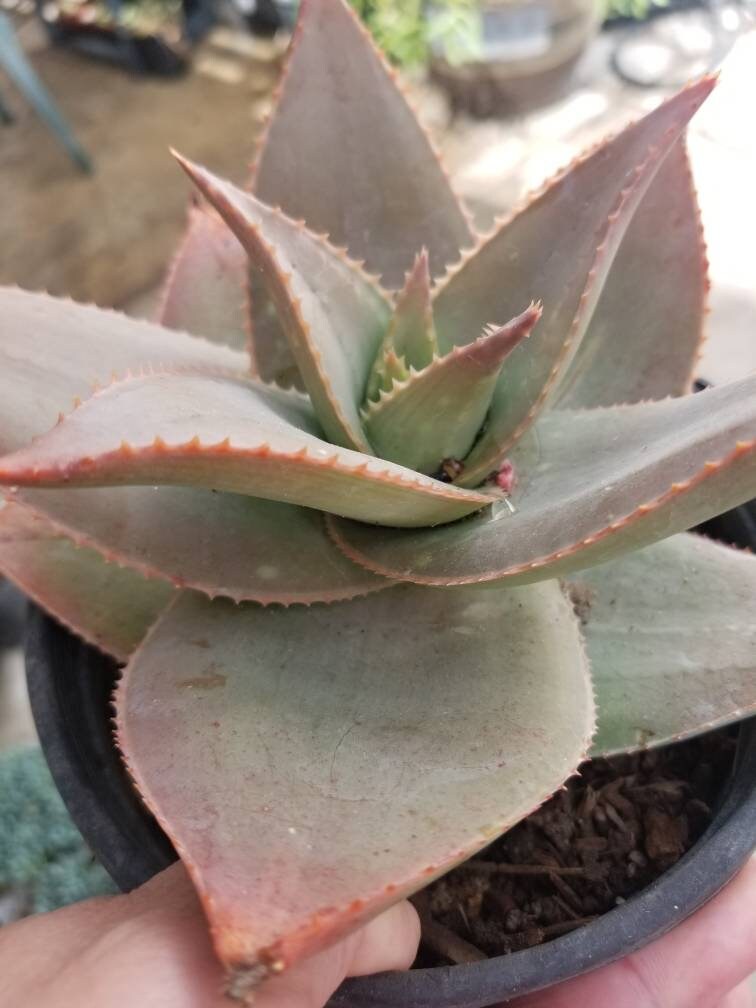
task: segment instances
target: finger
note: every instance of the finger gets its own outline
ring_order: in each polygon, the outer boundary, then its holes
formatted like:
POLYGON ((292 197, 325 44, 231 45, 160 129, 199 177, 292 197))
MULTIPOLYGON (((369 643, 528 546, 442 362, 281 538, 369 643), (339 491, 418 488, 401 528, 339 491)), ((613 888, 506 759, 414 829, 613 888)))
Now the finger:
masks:
POLYGON ((545 991, 511 1002, 519 1008, 602 1008, 607 1005, 617 1008, 709 1008, 719 1003, 756 969, 756 860, 752 859, 735 879, 720 893, 694 915, 660 940, 618 962, 545 991))
POLYGON ((716 1008, 756 1008, 756 998, 754 995, 754 988, 750 979, 742 984, 722 1001, 716 1008))
POLYGON ((416 955, 420 936, 420 923, 414 907, 406 901, 395 905, 343 940, 293 967, 281 976, 267 982, 256 992, 255 1008, 320 1008, 346 977, 388 970, 407 969, 416 955))

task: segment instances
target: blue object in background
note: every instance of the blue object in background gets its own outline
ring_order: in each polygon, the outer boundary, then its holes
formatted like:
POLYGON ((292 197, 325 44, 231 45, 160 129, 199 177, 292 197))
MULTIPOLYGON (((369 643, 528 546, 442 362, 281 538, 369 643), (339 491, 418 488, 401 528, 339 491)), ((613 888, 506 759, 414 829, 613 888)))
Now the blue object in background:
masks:
MULTIPOLYGON (((92 163, 87 153, 76 139, 62 114, 27 59, 16 38, 12 23, 8 15, 0 12, 0 66, 19 89, 26 99, 55 135, 76 165, 84 172, 88 173, 92 171, 92 163)), ((7 125, 12 121, 12 117, 0 97, 0 120, 7 125)))

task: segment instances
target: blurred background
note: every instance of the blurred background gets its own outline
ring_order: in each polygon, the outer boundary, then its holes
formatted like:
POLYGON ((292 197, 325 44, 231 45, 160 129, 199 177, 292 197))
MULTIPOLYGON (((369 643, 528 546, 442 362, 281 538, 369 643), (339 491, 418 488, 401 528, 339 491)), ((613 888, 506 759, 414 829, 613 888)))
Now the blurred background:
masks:
MULTIPOLYGON (((151 314, 163 272, 182 230, 189 193, 186 181, 168 153, 169 145, 237 182, 244 182, 281 67, 296 12, 294 0, 0 0, 0 281, 145 315, 151 314)), ((457 186, 483 228, 591 143, 648 110, 690 78, 723 66, 723 82, 692 125, 690 145, 709 247, 713 286, 708 340, 699 374, 714 384, 756 369, 756 281, 754 277, 756 146, 756 0, 350 0, 402 75, 414 104, 441 150, 457 186)), ((35 743, 18 645, 22 613, 20 599, 0 579, 0 924, 111 887, 67 818, 35 743)))

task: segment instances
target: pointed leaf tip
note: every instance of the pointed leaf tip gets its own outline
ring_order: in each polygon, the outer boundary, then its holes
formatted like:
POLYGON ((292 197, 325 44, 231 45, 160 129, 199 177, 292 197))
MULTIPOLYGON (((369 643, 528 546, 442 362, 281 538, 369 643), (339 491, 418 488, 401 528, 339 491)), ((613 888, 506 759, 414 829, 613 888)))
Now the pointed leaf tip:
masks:
MULTIPOLYGON (((411 372, 406 380, 396 384, 376 402, 369 403, 365 415, 366 430, 376 450, 383 457, 428 474, 436 474, 447 459, 458 462, 466 457, 483 424, 502 365, 513 349, 527 337, 540 317, 541 308, 534 304, 504 326, 496 326, 473 342, 456 346, 444 357, 435 359, 421 372, 411 372)), ((456 469, 459 479, 464 476, 464 465, 456 469)))
POLYGON ((434 314, 441 351, 479 331, 491 317, 509 318, 527 296, 543 296, 545 313, 532 345, 517 351, 502 374, 494 395, 488 425, 469 460, 463 483, 472 487, 492 471, 551 401, 580 345, 618 248, 638 206, 661 164, 715 84, 708 78, 691 85, 612 138, 587 153, 549 183, 450 272, 434 291, 434 314))
POLYGON ((574 615, 555 582, 512 591, 390 589, 368 601, 309 609, 265 610, 185 594, 146 641, 126 671, 116 699, 119 739, 140 793, 182 853, 210 918, 216 951, 231 972, 279 960, 287 966, 329 944, 484 846, 554 792, 584 757, 594 720, 590 678, 574 615), (454 728, 440 744, 438 726, 427 712, 443 709, 454 728), (507 645, 501 648, 501 626, 507 627, 507 645))
POLYGON ((363 270, 321 236, 310 233, 302 222, 294 220, 183 157, 178 161, 208 201, 216 208, 248 253, 253 266, 260 271, 275 306, 321 424, 332 442, 355 450, 370 451, 359 414, 368 374, 390 317, 391 308, 388 296, 363 270))
POLYGON ((404 286, 397 296, 393 315, 387 329, 367 382, 365 398, 366 402, 377 399, 382 391, 389 392, 394 382, 406 380, 409 368, 420 371, 432 362, 437 353, 437 346, 431 300, 431 280, 429 271, 427 250, 423 249, 416 257, 412 269, 407 273, 404 286))
POLYGON ((253 186, 255 193, 269 205, 280 204, 288 215, 305 219, 312 230, 331 234, 334 243, 346 246, 353 257, 365 260, 369 269, 381 273, 388 287, 399 287, 419 247, 428 246, 431 272, 438 277, 472 239, 467 216, 455 196, 432 143, 409 106, 396 77, 349 4, 332 0, 302 4, 283 75, 279 98, 270 121, 257 164, 253 186))

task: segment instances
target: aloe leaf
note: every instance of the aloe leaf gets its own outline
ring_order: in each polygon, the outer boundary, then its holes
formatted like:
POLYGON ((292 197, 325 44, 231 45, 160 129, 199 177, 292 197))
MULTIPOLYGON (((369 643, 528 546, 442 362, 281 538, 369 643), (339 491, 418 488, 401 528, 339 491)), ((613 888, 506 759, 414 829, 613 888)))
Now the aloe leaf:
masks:
MULTIPOLYGON (((366 402, 368 409, 373 400, 377 400, 383 392, 389 392, 396 383, 405 382, 411 375, 404 358, 398 355, 392 347, 384 345, 380 350, 369 379, 366 394, 366 402)), ((363 408, 363 421, 366 416, 363 408)))
POLYGON ((364 413, 365 429, 377 453, 383 457, 420 472, 436 473, 444 460, 463 460, 470 450, 487 414, 496 382, 505 360, 518 344, 529 335, 541 314, 541 306, 531 306, 526 311, 504 326, 490 328, 475 342, 455 347, 444 357, 436 359, 422 371, 412 371, 404 382, 394 383, 391 391, 382 393, 379 401, 369 404, 364 413))
POLYGON ((91 549, 79 548, 55 526, 15 503, 0 505, 0 571, 26 594, 83 639, 120 660, 126 660, 176 592, 164 581, 148 580, 137 572, 106 563, 100 555, 91 549))
POLYGON ((400 360, 404 369, 408 367, 420 370, 429 365, 437 353, 437 347, 431 301, 431 282, 427 250, 423 249, 417 256, 412 269, 408 272, 404 286, 397 296, 393 314, 381 348, 375 361, 367 385, 366 400, 377 399, 381 389, 389 391, 394 379, 401 380, 408 375, 397 371, 397 364, 400 360))
MULTIPOLYGON (((324 536, 321 516, 305 509, 240 496, 192 489, 154 486, 110 489, 20 491, 22 502, 64 529, 77 543, 97 550, 116 564, 126 564, 142 573, 207 592, 268 603, 331 601, 366 593, 386 583, 345 560, 324 536)), ((97 379, 108 380, 112 368, 120 372, 165 363, 178 367, 205 365, 211 369, 246 369, 248 361, 242 354, 147 323, 134 321, 118 314, 12 289, 0 289, 0 308, 5 322, 0 337, 0 449, 12 452, 54 424, 60 410, 69 410, 75 397, 88 395, 97 379)))
POLYGON ((612 562, 571 575, 569 587, 583 626, 597 696, 599 729, 593 743, 593 755, 604 755, 666 744, 735 721, 756 711, 756 558, 690 534, 682 534, 612 562))
POLYGON ((153 374, 116 382, 91 398, 30 445, 0 460, 0 483, 11 486, 188 485, 295 503, 368 521, 415 525, 452 521, 490 503, 490 496, 458 489, 388 462, 329 444, 317 437, 303 398, 240 376, 153 374))
POLYGON ((593 695, 576 620, 556 583, 509 591, 429 590, 406 586, 337 606, 268 611, 184 594, 154 629, 127 668, 116 699, 119 744, 141 795, 182 854, 209 915, 215 946, 237 990, 316 951, 469 856, 538 805, 572 773, 584 755, 593 729, 593 695), (428 713, 443 711, 443 726, 428 713))
POLYGON ((700 218, 684 143, 679 140, 660 168, 629 225, 584 338, 559 391, 558 408, 595 407, 653 399, 689 392, 703 333, 708 286, 707 265, 700 218))
POLYGON ((348 557, 387 577, 427 584, 442 585, 506 580, 512 583, 527 583, 584 568, 682 531, 756 496, 756 375, 697 394, 661 402, 583 411, 554 411, 546 414, 510 457, 517 479, 507 501, 446 529, 406 531, 374 528, 333 519, 328 527, 348 557))
POLYGON ((274 304, 267 290, 261 272, 248 266, 248 297, 250 308, 250 355, 255 363, 255 371, 262 380, 275 383, 282 387, 304 390, 304 384, 286 335, 282 327, 274 304))
POLYGON ((358 414, 369 372, 390 317, 391 307, 386 295, 361 269, 323 239, 239 189, 181 158, 181 165, 206 198, 214 205, 248 252, 253 268, 261 270, 315 409, 330 441, 358 450, 370 451, 358 414))
POLYGON ((163 288, 158 320, 162 325, 194 334, 243 352, 249 348, 249 313, 246 296, 248 266, 246 255, 243 248, 215 211, 204 205, 190 207, 187 228, 171 265, 163 288))
POLYGON ((569 168, 464 259, 439 286, 433 302, 440 352, 477 331, 492 318, 510 319, 528 299, 542 298, 545 313, 532 340, 513 354, 497 386, 486 431, 469 459, 460 484, 473 487, 489 474, 549 402, 581 342, 623 234, 659 166, 713 86, 712 77, 691 86, 569 168))
POLYGON ((322 515, 311 509, 232 494, 197 489, 160 486, 57 490, 27 490, 17 493, 26 507, 51 520, 77 544, 97 551, 111 563, 128 566, 147 577, 162 579, 177 587, 194 588, 211 597, 226 596, 238 601, 249 600, 265 604, 306 604, 338 601, 374 592, 392 583, 348 561, 325 536, 322 515))
POLYGON ((382 274, 389 287, 399 287, 417 252, 425 245, 429 251, 432 272, 436 275, 458 258, 460 248, 472 240, 467 218, 452 191, 434 149, 403 96, 394 71, 389 68, 350 8, 341 0, 308 0, 302 3, 278 101, 259 156, 252 188, 269 205, 280 205, 292 217, 305 219, 311 230, 328 232, 335 243, 347 246, 352 256, 366 261, 369 268, 382 274))
POLYGON ((151 323, 131 319, 118 313, 12 288, 0 288, 0 315, 3 321, 0 336, 0 451, 7 452, 19 447, 54 424, 60 411, 69 411, 75 397, 87 397, 98 382, 109 382, 113 372, 124 375, 128 370, 160 365, 197 367, 244 372, 249 369, 246 355, 151 323))

